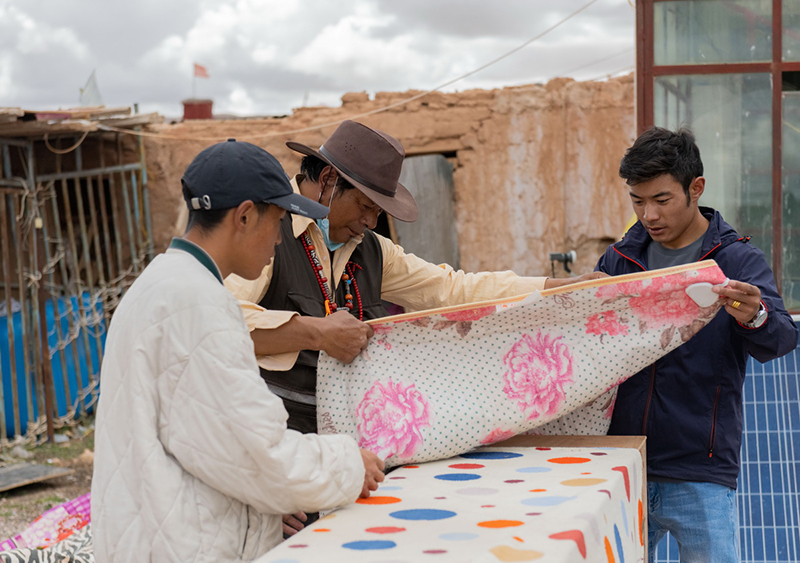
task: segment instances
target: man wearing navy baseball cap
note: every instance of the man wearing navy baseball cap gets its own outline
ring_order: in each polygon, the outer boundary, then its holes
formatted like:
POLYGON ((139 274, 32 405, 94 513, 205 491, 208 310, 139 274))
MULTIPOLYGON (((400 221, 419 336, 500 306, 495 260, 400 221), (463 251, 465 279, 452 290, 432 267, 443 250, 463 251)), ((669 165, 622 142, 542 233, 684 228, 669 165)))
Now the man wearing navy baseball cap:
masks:
POLYGON ((253 280, 271 260, 280 237, 280 221, 287 211, 314 219, 326 216, 328 208, 293 192, 288 177, 274 157, 257 146, 232 140, 205 149, 191 162, 182 179, 184 198, 190 210, 186 236, 174 239, 167 251, 153 260, 125 294, 111 321, 101 373, 101 396, 98 409, 92 503, 96 557, 103 561, 219 561, 256 559, 281 540, 281 514, 329 509, 369 495, 383 479, 383 462, 345 436, 304 435, 286 428, 287 414, 280 399, 263 384, 253 352, 253 344, 236 300, 221 282, 229 273, 253 280))

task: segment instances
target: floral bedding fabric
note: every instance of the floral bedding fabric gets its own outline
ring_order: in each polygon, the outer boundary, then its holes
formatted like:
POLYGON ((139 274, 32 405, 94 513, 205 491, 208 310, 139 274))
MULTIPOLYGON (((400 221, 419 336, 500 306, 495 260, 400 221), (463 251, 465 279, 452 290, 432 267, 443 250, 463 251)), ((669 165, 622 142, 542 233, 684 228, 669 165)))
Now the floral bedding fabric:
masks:
POLYGON ((443 459, 523 433, 560 434, 605 434, 609 426, 617 385, 691 338, 715 316, 721 306, 718 300, 703 308, 684 291, 694 284, 720 285, 727 278, 712 260, 677 267, 591 281, 523 297, 388 317, 371 323, 376 332, 365 352, 347 366, 321 352, 318 367, 317 396, 319 433, 348 433, 363 447, 386 459, 387 466, 443 459))
POLYGON ((0 542, 0 563, 90 563, 94 563, 91 529, 91 495, 88 493, 52 508, 41 515, 26 529, 18 535, 0 542))

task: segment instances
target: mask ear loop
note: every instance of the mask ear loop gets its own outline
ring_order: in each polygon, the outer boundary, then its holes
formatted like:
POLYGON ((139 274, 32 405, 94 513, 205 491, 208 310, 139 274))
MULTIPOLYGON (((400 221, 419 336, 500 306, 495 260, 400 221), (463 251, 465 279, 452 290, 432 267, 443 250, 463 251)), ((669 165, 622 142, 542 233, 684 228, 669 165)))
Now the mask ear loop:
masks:
MULTIPOLYGON (((329 174, 329 179, 332 175, 334 178, 333 188, 330 199, 326 207, 330 208, 336 190, 336 186, 338 178, 338 174, 332 166, 331 169, 331 174, 329 174)), ((324 188, 320 193, 318 200, 318 203, 322 203, 321 201, 324 190, 324 188)))

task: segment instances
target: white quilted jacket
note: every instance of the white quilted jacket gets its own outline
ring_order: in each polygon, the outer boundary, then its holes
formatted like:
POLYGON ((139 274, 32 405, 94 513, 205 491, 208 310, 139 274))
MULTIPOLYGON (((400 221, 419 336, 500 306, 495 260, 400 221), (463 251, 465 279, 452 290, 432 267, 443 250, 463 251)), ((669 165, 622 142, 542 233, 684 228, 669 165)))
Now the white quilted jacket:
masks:
POLYGON ((280 400, 270 392, 259 375, 252 344, 238 304, 213 273, 187 252, 172 248, 151 263, 126 293, 110 325, 101 375, 101 392, 96 423, 95 465, 92 492, 92 515, 97 563, 132 561, 179 562, 215 562, 256 559, 281 540, 281 514, 326 509, 354 501, 362 488, 364 471, 358 447, 351 437, 304 435, 286 429, 286 413, 280 400))

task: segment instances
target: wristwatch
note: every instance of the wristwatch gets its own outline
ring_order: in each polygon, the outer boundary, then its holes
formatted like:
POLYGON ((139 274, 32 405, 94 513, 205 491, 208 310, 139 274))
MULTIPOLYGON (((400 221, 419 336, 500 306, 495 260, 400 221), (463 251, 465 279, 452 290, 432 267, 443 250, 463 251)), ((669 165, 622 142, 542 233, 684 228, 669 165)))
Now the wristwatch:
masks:
POLYGON ((762 326, 766 322, 768 315, 768 313, 762 301, 759 309, 754 317, 749 322, 741 323, 744 327, 751 328, 757 328, 762 326))

